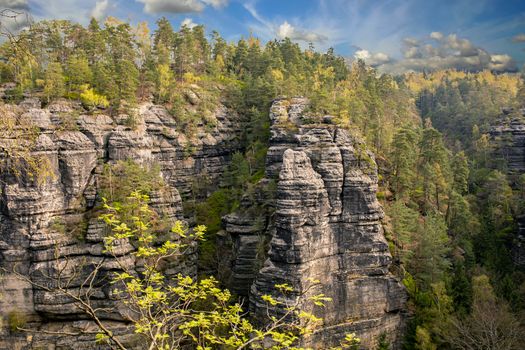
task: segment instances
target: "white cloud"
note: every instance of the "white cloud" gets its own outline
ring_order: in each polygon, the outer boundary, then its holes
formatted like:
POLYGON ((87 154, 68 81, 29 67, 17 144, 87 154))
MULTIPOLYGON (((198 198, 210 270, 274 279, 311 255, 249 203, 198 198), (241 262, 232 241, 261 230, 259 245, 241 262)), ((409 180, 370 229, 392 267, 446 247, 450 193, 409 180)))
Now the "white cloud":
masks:
POLYGON ((445 35, 439 32, 432 32, 427 39, 418 40, 410 39, 403 40, 402 50, 403 58, 396 61, 391 60, 381 63, 380 60, 381 56, 377 53, 371 53, 366 50, 361 50, 356 53, 356 59, 358 53, 367 62, 373 62, 378 69, 385 72, 396 73, 400 73, 410 71, 425 71, 443 69, 456 69, 470 71, 479 71, 485 69, 501 72, 517 70, 516 64, 512 57, 506 54, 491 54, 486 50, 473 44, 470 40, 458 37, 456 34, 445 35))
POLYGON ((0 0, 0 10, 7 9, 20 11, 21 10, 26 10, 29 8, 28 4, 28 0, 0 0))
POLYGON ((107 12, 109 5, 109 0, 100 0, 96 2, 96 3, 90 14, 90 16, 96 18, 94 19, 100 20, 106 17, 107 12))
POLYGON ((422 56, 420 51, 417 47, 411 46, 413 47, 409 47, 402 51, 405 58, 421 58, 422 56))
POLYGON ((433 40, 441 41, 443 38, 443 34, 440 32, 431 32, 430 34, 430 38, 435 39, 433 40))
POLYGON ((198 25, 190 18, 185 18, 181 23, 181 28, 185 26, 191 29, 192 28, 198 25))
POLYGON ((211 6, 215 8, 220 8, 225 6, 228 4, 228 0, 135 0, 144 4, 144 11, 149 14, 162 13, 185 13, 200 12, 204 10, 207 6, 211 6))
POLYGON ((327 40, 327 37, 321 34, 301 28, 296 28, 286 21, 285 20, 278 28, 276 32, 277 36, 282 39, 286 38, 290 38, 291 40, 295 40, 309 42, 323 42, 327 40))
POLYGON ((364 61, 369 65, 373 67, 376 67, 387 63, 391 61, 391 59, 387 54, 379 52, 375 53, 371 53, 367 50, 363 49, 358 49, 354 54, 354 58, 356 59, 360 59, 364 61))
POLYGON ((17 32, 23 28, 28 26, 31 19, 29 12, 29 5, 27 0, 0 0, 0 10, 2 10, 2 18, 0 21, 0 32, 3 34, 11 33, 13 34, 17 32))
POLYGON ((30 0, 29 3, 31 13, 35 18, 35 20, 50 19, 56 19, 56 18, 74 21, 83 24, 89 23, 90 16, 96 6, 96 3, 103 0, 72 0, 68 1, 58 0, 30 0))
POLYGON ((337 23, 323 20, 325 19, 317 16, 301 18, 296 17, 288 19, 276 18, 272 19, 266 18, 257 11, 255 0, 246 0, 241 4, 251 16, 253 20, 245 23, 261 40, 274 40, 276 37, 282 39, 287 37, 294 41, 298 42, 300 46, 305 48, 309 42, 314 43, 316 48, 322 50, 327 48, 336 44, 334 40, 337 32, 337 23))
POLYGON ((498 54, 494 55, 490 55, 492 56, 490 58, 489 69, 497 71, 504 71, 508 70, 509 67, 515 67, 515 63, 512 58, 512 57, 506 54, 498 54))
POLYGON ((144 11, 151 14, 158 13, 168 12, 169 13, 181 13, 196 12, 200 12, 204 9, 205 5, 201 2, 197 0, 137 0, 140 2, 144 3, 144 11))
POLYGON ((456 55, 465 57, 476 56, 479 52, 478 50, 469 40, 465 39, 458 38, 456 34, 449 34, 444 41, 446 43, 442 46, 446 50, 455 50, 456 55))

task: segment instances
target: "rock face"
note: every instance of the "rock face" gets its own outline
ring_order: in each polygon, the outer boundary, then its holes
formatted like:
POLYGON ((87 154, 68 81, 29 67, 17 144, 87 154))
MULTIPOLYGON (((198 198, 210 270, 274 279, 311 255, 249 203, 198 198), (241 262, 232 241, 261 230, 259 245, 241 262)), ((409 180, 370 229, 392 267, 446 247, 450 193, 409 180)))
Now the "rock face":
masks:
MULTIPOLYGON (((261 319, 266 316, 267 306, 261 299, 262 295, 269 294, 280 300, 296 297, 276 294, 275 284, 286 283, 294 287, 297 293, 310 295, 322 293, 333 299, 324 308, 308 309, 324 319, 321 328, 305 341, 305 345, 318 349, 339 344, 346 334, 355 332, 362 340, 363 347, 372 348, 381 333, 385 333, 392 343, 398 346, 404 323, 403 312, 407 296, 403 286, 389 272, 391 257, 383 234, 381 222, 383 211, 376 198, 377 182, 377 168, 373 156, 360 141, 346 131, 330 124, 330 117, 318 124, 306 124, 308 119, 303 114, 307 104, 306 99, 276 100, 271 108, 272 133, 267 158, 266 177, 277 179, 275 213, 267 229, 271 239, 268 257, 259 272, 237 276, 237 283, 244 284, 251 279, 250 310, 254 318, 261 319), (313 284, 311 280, 318 280, 320 284, 313 284)), ((239 252, 249 252, 254 240, 253 231, 239 219, 235 226, 229 216, 227 227, 241 243, 239 252), (242 233, 239 227, 246 228, 242 233)), ((236 264, 245 265, 249 258, 243 256, 236 264)), ((277 309, 277 314, 285 312, 277 309)))
MULTIPOLYGON (((509 180, 513 183, 514 187, 518 187, 519 177, 525 173, 525 109, 518 112, 522 115, 516 114, 508 115, 510 111, 504 111, 505 117, 502 116, 498 124, 494 125, 490 132, 491 137, 497 146, 496 151, 496 157, 500 159, 505 166, 509 180)), ((523 215, 517 219, 518 223, 518 229, 514 238, 511 251, 514 262, 519 267, 525 268, 525 216, 523 215)))
MULTIPOLYGON (((5 272, 0 278, 0 314, 5 323, 0 329, 0 349, 100 349, 93 341, 94 334, 78 336, 56 335, 56 332, 96 331, 96 326, 77 309, 71 299, 56 291, 57 285, 49 278, 59 274, 69 281, 66 289, 74 294, 98 263, 103 274, 117 268, 114 260, 103 251, 104 226, 97 219, 94 210, 100 201, 100 178, 104 164, 129 159, 145 165, 158 164, 168 189, 151 193, 151 206, 169 219, 184 219, 181 198, 192 196, 194 187, 204 183, 217 184, 232 154, 239 149, 240 119, 220 105, 213 117, 214 125, 198 125, 193 139, 188 139, 175 118, 159 105, 144 104, 137 110, 138 126, 132 129, 124 124, 128 116, 78 115, 81 107, 61 100, 42 109, 38 100, 31 97, 19 105, 20 112, 40 129, 34 152, 49 159, 51 175, 42 186, 23 176, 19 179, 6 171, 0 175, 0 266, 5 272), (18 323, 17 319, 25 318, 26 327, 41 332, 33 334, 9 331, 9 323, 18 323), (74 127, 67 127, 63 121, 72 117, 74 127), (15 270, 32 281, 16 278, 15 270)), ((225 229, 232 246, 231 255, 226 257, 230 270, 230 286, 235 293, 249 298, 252 317, 263 319, 267 307, 261 300, 262 294, 275 294, 275 283, 289 283, 297 292, 322 293, 334 300, 325 307, 313 310, 325 323, 304 343, 319 350, 338 343, 346 334, 355 332, 367 347, 372 346, 382 332, 396 345, 403 326, 403 311, 407 293, 389 271, 391 259, 381 226, 382 210, 376 198, 377 168, 373 156, 357 138, 331 124, 328 116, 314 125, 305 115, 306 99, 276 100, 270 112, 272 136, 267 156, 266 173, 256 200, 265 210, 250 210, 248 203, 240 203, 243 210, 224 218, 225 229), (321 281, 310 289, 311 280, 321 281)), ((117 302, 106 283, 96 283, 91 297, 94 306, 109 309, 103 316, 131 347, 141 348, 125 323, 117 302)), ((170 272, 194 275, 196 271, 195 253, 171 266, 170 272)), ((135 248, 124 241, 117 251, 129 267, 137 264, 130 253, 135 248)))
POLYGON ((507 168, 509 177, 514 181, 520 175, 525 173, 525 120, 521 117, 511 117, 509 116, 493 127, 490 132, 492 138, 499 146, 497 149, 497 155, 504 161, 507 168))
MULTIPOLYGON (((105 226, 98 221, 93 209, 99 201, 99 176, 105 163, 113 163, 119 160, 131 159, 141 164, 159 164, 161 174, 168 186, 165 191, 151 193, 151 206, 168 219, 183 219, 181 195, 190 195, 194 182, 204 177, 211 183, 218 181, 232 153, 238 148, 237 139, 239 128, 238 117, 220 106, 215 113, 216 123, 213 128, 198 127, 194 140, 187 139, 175 119, 163 107, 151 104, 142 104, 138 110, 138 126, 133 130, 121 123, 125 118, 114 118, 104 115, 81 115, 75 119, 74 127, 65 129, 63 121, 78 114, 80 107, 64 101, 54 103, 41 110, 39 100, 30 99, 19 105, 20 112, 40 129, 34 153, 45 156, 49 161, 52 174, 44 184, 38 186, 27 177, 15 177, 5 171, 1 174, 0 223, 0 266, 5 272, 0 272, 0 315, 5 324, 0 329, 0 349, 42 348, 51 349, 99 349, 93 340, 94 334, 81 336, 56 336, 51 333, 61 330, 75 334, 80 329, 97 330, 69 298, 58 292, 52 278, 60 274, 63 280, 68 280, 67 290, 75 293, 97 264, 101 264, 101 275, 117 267, 114 260, 103 251, 102 241, 105 234, 105 226), (9 326, 18 318, 24 318, 28 328, 44 332, 31 335, 10 331, 9 326), (25 276, 30 276, 33 284, 14 275, 15 270, 25 276)), ((92 298, 94 307, 113 308, 117 305, 107 284, 96 282, 92 298)), ((169 272, 196 275, 196 253, 176 263, 169 272)), ((115 331, 129 334, 128 344, 133 344, 133 333, 127 329, 117 308, 103 316, 115 325, 115 331)), ((118 251, 127 265, 134 268, 135 262, 130 253, 134 248, 128 243, 121 246, 118 251)), ((11 140, 0 139, 0 144, 11 140)))

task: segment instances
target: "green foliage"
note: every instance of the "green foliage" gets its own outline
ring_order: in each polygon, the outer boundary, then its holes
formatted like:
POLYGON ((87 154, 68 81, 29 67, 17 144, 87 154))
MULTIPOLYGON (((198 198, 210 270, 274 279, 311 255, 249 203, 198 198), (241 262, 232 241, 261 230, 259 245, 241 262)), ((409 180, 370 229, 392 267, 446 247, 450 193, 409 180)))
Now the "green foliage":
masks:
POLYGON ((136 190, 148 195, 155 191, 162 191, 165 185, 160 174, 160 169, 158 165, 141 165, 132 160, 119 161, 114 164, 105 164, 103 171, 99 179, 100 197, 105 199, 110 203, 114 203, 113 205, 117 205, 116 203, 123 203, 130 193, 136 190))
POLYGON ((387 334, 382 332, 378 338, 378 343, 376 349, 377 350, 387 350, 391 349, 391 345, 387 338, 387 334))
POLYGON ((215 266, 216 256, 216 251, 215 234, 222 229, 222 217, 227 214, 235 210, 239 204, 231 190, 227 189, 219 189, 211 194, 207 199, 200 203, 197 203, 194 207, 195 218, 197 222, 203 223, 207 228, 206 240, 199 242, 199 264, 202 271, 213 271, 215 266))
POLYGON ((450 343, 456 348, 467 349, 481 349, 485 348, 496 349, 518 349, 522 347, 522 331, 518 320, 510 311, 506 302, 496 297, 487 275, 481 275, 473 277, 473 295, 472 312, 468 317, 453 318, 451 322, 452 326, 451 334, 449 338, 450 343))
POLYGON ((7 313, 7 324, 11 332, 15 332, 18 331, 25 326, 28 320, 27 319, 27 315, 20 311, 14 310, 13 310, 7 313))
POLYGON ((238 202, 235 201, 230 190, 226 189, 222 189, 214 192, 202 203, 197 204, 195 208, 196 220, 203 223, 204 225, 208 227, 209 232, 215 233, 221 229, 221 218, 232 211, 238 206, 238 202))
POLYGON ((91 83, 93 79, 93 74, 89 65, 88 59, 84 56, 73 55, 68 58, 66 65, 65 74, 69 94, 70 93, 74 93, 76 94, 81 93, 87 89, 85 86, 91 83))
POLYGON ((419 233, 420 236, 418 244, 415 250, 414 258, 412 262, 412 270, 426 285, 442 281, 445 273, 449 268, 451 264, 446 255, 450 252, 449 239, 446 229, 446 225, 442 217, 436 215, 432 215, 426 217, 419 233))
POLYGON ((54 169, 49 158, 45 155, 34 152, 36 146, 40 135, 40 131, 34 124, 33 120, 19 108, 15 106, 5 104, 0 106, 0 145, 3 155, 0 159, 0 174, 3 176, 11 176, 15 179, 22 180, 37 186, 43 185, 47 181, 56 177, 54 169))
MULTIPOLYGON (((286 313, 282 318, 271 317, 269 325, 260 329, 251 324, 249 320, 243 317, 243 310, 240 304, 233 302, 231 292, 219 288, 218 283, 214 278, 197 279, 179 274, 173 282, 163 273, 162 264, 183 256, 195 240, 204 240, 205 226, 197 226, 189 232, 181 222, 175 222, 170 231, 168 240, 160 242, 150 220, 153 214, 148 205, 149 197, 138 192, 133 192, 127 199, 126 207, 132 208, 133 216, 129 225, 122 218, 122 208, 109 205, 106 200, 104 204, 105 213, 99 216, 111 230, 104 240, 106 253, 111 254, 118 261, 123 258, 115 254, 121 240, 132 240, 136 242, 136 251, 132 254, 143 261, 143 272, 139 274, 124 268, 125 264, 119 264, 124 271, 115 272, 112 278, 113 294, 121 299, 125 306, 134 311, 129 316, 136 333, 142 335, 151 349, 173 349, 184 343, 192 344, 197 349, 225 348, 284 349, 301 349, 296 345, 300 336, 311 332, 313 326, 321 320, 312 314, 298 308, 298 303, 286 306, 286 313)), ((122 344, 118 337, 102 326, 97 339, 101 343, 122 344)), ((322 306, 329 300, 322 295, 313 295, 308 300, 315 305, 322 306)), ((270 306, 277 306, 281 302, 266 294, 262 299, 270 306)), ((282 293, 293 293, 293 288, 285 284, 275 286, 282 293)), ((348 335, 348 340, 358 345, 358 339, 348 335)))
POLYGON ((67 220, 60 216, 54 218, 50 223, 49 228, 54 231, 63 235, 68 235, 82 242, 85 238, 85 234, 87 233, 88 226, 88 222, 87 218, 83 216, 78 215, 76 216, 68 217, 67 220))
MULTIPOLYGON (((391 156, 392 170, 385 180, 386 185, 391 185, 397 201, 387 206, 387 212, 392 218, 393 250, 403 265, 401 269, 415 312, 415 317, 410 325, 406 345, 407 349, 469 348, 458 344, 471 336, 466 333, 459 335, 453 328, 454 320, 474 317, 475 291, 471 278, 482 269, 489 270, 497 292, 521 306, 517 291, 523 280, 514 268, 509 251, 516 228, 516 205, 519 192, 512 189, 503 171, 505 166, 494 152, 494 143, 506 140, 492 140, 488 134, 491 123, 496 122, 502 107, 513 106, 519 80, 510 75, 495 75, 489 72, 471 74, 452 71, 439 71, 428 74, 407 74, 399 80, 413 92, 423 118, 429 117, 423 128, 415 126, 414 132, 408 127, 402 127, 394 137, 391 156), (517 278, 517 282, 510 282, 512 277, 517 278)), ((470 348, 483 348, 477 345, 470 348)))
POLYGON ((416 173, 414 172, 418 159, 418 147, 420 136, 417 129, 410 126, 406 126, 399 129, 394 136, 392 144, 392 152, 390 156, 393 171, 392 178, 392 186, 398 198, 402 198, 414 188, 416 179, 416 173))
POLYGON ((76 111, 72 111, 74 112, 60 113, 58 115, 60 119, 60 124, 58 128, 58 131, 78 131, 78 126, 77 121, 78 123, 79 113, 76 111))
MULTIPOLYGON (((62 97, 81 100, 86 109, 109 108, 111 114, 127 113, 127 126, 137 128, 136 104, 146 99, 165 104, 188 139, 185 148, 186 157, 194 153, 194 139, 201 130, 210 131, 220 125, 215 113, 221 104, 239 115, 241 130, 238 153, 234 154, 218 188, 212 188, 210 181, 203 181, 193 188, 193 198, 187 198, 185 205, 191 209, 197 221, 207 225, 206 240, 198 240, 201 263, 205 267, 215 254, 215 235, 221 228, 221 217, 241 207, 256 220, 270 215, 275 183, 262 182, 270 132, 268 112, 271 101, 281 94, 309 96, 311 103, 305 123, 316 123, 326 114, 331 114, 336 125, 363 137, 376 153, 382 187, 377 196, 383 200, 392 223, 390 248, 400 265, 396 268, 410 293, 415 316, 409 332, 409 348, 429 349, 450 346, 448 320, 472 318, 477 301, 472 279, 481 269, 490 275, 495 295, 506 298, 516 309, 523 308, 524 294, 521 290, 525 276, 513 266, 509 251, 525 199, 525 179, 507 180, 505 155, 494 156, 494 143, 506 144, 510 140, 490 139, 490 123, 497 122, 501 108, 523 106, 524 84, 518 75, 448 71, 406 74, 399 77, 379 73, 358 60, 349 67, 331 48, 322 54, 311 47, 305 50, 289 39, 268 41, 265 45, 252 36, 228 44, 216 31, 208 41, 203 26, 183 27, 176 32, 166 18, 160 19, 152 39, 146 24, 132 25, 111 18, 102 26, 93 18, 87 28, 67 21, 42 21, 21 32, 15 42, 2 43, 0 52, 5 61, 0 64, 1 80, 16 82, 16 88, 6 94, 14 101, 21 99, 26 92, 41 92, 47 101, 62 97)), ((128 228, 145 222, 135 220, 136 207, 129 203, 129 193, 135 190, 147 195, 165 189, 157 166, 142 167, 130 160, 106 166, 100 178, 100 194, 128 228)), ((0 120, 0 139, 24 140, 18 145, 2 144, 10 162, 2 162, 2 173, 41 181, 52 176, 48 161, 31 153, 40 132, 19 113, 3 108, 0 120)), ((208 284, 183 279, 179 282, 196 306, 218 304, 222 313, 233 305, 218 295, 216 281, 206 280, 208 284), (192 292, 200 288, 204 290, 205 302, 192 292)), ((210 340, 224 342, 226 325, 205 315, 193 320, 185 335, 199 343, 210 340), (210 333, 212 320, 218 326, 210 333), (204 341, 201 334, 208 334, 210 338, 204 341)), ((356 153, 361 164, 375 166, 373 158, 357 143, 356 153)), ((268 334, 282 346, 289 346, 295 335, 268 334)), ((157 213, 142 213, 155 221, 146 231, 159 231, 162 220, 157 213)), ((136 289, 156 303, 165 291, 136 289)), ((61 120, 61 130, 75 130, 75 114, 61 120)), ((150 244, 150 233, 143 237, 133 232, 133 237, 144 247, 150 244)), ((69 231, 69 223, 52 223, 56 230, 69 231)), ((265 256, 265 239, 261 239, 260 256, 265 256)), ((107 341, 111 334, 102 333, 99 342, 107 341)), ((345 345, 357 346, 350 337, 345 345)), ((290 131, 295 131, 296 124, 288 124, 290 131)), ((141 332, 147 332, 146 324, 141 324, 141 332)), ((156 245, 147 253, 155 255, 156 245)), ((248 330, 249 326, 241 325, 239 329, 248 330)), ((236 313, 227 316, 236 320, 236 313)))
POLYGON ((518 76, 505 74, 497 75, 487 71, 466 74, 462 72, 450 71, 439 71, 425 78, 415 75, 407 76, 408 84, 414 90, 418 90, 414 85, 424 86, 418 93, 418 105, 424 118, 430 118, 437 129, 446 133, 451 139, 458 140, 466 149, 472 145, 472 130, 475 125, 481 128, 482 133, 487 132, 490 124, 499 115, 501 107, 508 107, 513 106, 519 80, 518 76))
POLYGON ((44 83, 43 90, 45 96, 48 102, 55 98, 62 97, 65 93, 65 89, 64 76, 61 64, 58 62, 50 62, 46 70, 44 83))
POLYGON ((81 89, 82 91, 80 95, 80 99, 82 103, 87 109, 92 111, 96 108, 106 108, 109 106, 109 102, 105 96, 97 94, 93 88, 89 88, 88 85, 84 85, 81 89))
POLYGON ((418 211, 407 206, 401 201, 395 201, 393 204, 387 207, 387 213, 392 219, 393 228, 392 229, 394 236, 395 247, 396 251, 394 252, 403 264, 407 265, 413 257, 418 238, 417 234, 420 226, 420 219, 418 211))
POLYGON ((50 229, 59 233, 64 234, 66 231, 66 225, 64 219, 61 217, 55 217, 51 222, 50 229))

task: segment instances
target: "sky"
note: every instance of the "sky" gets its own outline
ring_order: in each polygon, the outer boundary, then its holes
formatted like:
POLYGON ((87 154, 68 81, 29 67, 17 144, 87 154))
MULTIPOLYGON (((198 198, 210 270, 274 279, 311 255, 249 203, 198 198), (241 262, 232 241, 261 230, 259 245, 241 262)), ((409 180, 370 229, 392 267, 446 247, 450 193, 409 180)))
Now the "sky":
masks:
POLYGON ((175 28, 185 25, 204 24, 208 31, 216 30, 229 41, 235 41, 253 34, 264 41, 288 37, 306 48, 310 42, 320 51, 333 47, 337 53, 352 59, 360 58, 381 71, 394 73, 449 68, 468 70, 490 69, 496 71, 515 71, 525 65, 525 0, 0 0, 0 7, 28 11, 34 19, 68 18, 86 25, 92 15, 101 21, 107 16, 114 16, 131 22, 148 21, 152 30, 158 18, 164 16, 170 20, 175 28))

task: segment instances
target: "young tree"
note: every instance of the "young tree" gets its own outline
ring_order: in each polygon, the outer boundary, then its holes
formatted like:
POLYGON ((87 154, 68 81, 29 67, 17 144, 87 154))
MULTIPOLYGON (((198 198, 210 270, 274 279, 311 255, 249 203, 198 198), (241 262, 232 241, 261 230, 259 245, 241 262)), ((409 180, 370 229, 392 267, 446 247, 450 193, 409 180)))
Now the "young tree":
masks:
POLYGON ((423 208, 426 213, 431 212, 432 208, 439 212, 441 209, 441 196, 447 192, 449 171, 449 166, 448 151, 444 145, 441 133, 432 127, 428 119, 427 124, 423 130, 420 143, 420 151, 418 167, 418 171, 421 177, 424 196, 423 208))
POLYGON ((57 97, 62 97, 65 93, 65 87, 64 76, 61 64, 58 62, 50 62, 46 70, 44 84, 44 94, 48 102, 57 97))
MULTIPOLYGON (((321 320, 312 314, 299 309, 306 302, 321 307, 330 300, 321 294, 308 297, 287 298, 294 301, 283 306, 286 311, 284 315, 269 318, 265 326, 258 328, 245 317, 242 305, 234 301, 230 292, 219 288, 218 283, 214 278, 197 279, 179 274, 175 279, 168 278, 164 269, 188 252, 195 241, 204 238, 205 227, 197 226, 192 230, 187 230, 181 222, 175 222, 168 235, 156 231, 153 219, 158 215, 148 206, 149 196, 134 191, 124 202, 114 203, 104 202, 105 213, 100 216, 110 230, 104 240, 105 252, 115 259, 116 268, 111 274, 112 295, 120 301, 125 309, 126 319, 130 322, 135 334, 139 335, 147 348, 156 350, 177 349, 184 345, 203 350, 215 348, 236 349, 303 349, 298 345, 301 338, 308 335, 321 320), (123 242, 132 242, 136 249, 131 254, 140 264, 140 271, 135 270, 135 265, 127 264, 121 252, 123 242), (159 240, 159 234, 163 234, 169 240, 159 240)), ((113 349, 126 350, 128 346, 121 336, 113 332, 103 315, 108 310, 98 308, 92 304, 90 297, 102 279, 101 263, 90 267, 91 272, 79 290, 66 284, 72 280, 61 277, 58 270, 56 280, 49 284, 37 282, 22 274, 18 276, 46 292, 61 293, 70 300, 94 322, 100 331, 96 336, 96 341, 113 349)), ((338 349, 357 349, 360 340, 350 333, 338 349)), ((279 301, 268 295, 263 295, 262 300, 270 309, 285 301, 279 301)), ((293 287, 283 284, 274 287, 284 294, 293 293, 293 287)), ((32 331, 19 326, 19 330, 32 331)))
POLYGON ((84 85, 92 83, 93 78, 93 74, 89 65, 88 59, 83 55, 73 55, 68 58, 66 65, 66 77, 68 92, 80 93, 84 85))
POLYGON ((519 322, 510 311, 508 305, 504 302, 496 297, 488 277, 484 275, 473 277, 473 297, 472 312, 468 317, 461 319, 454 318, 452 322, 454 331, 448 339, 455 349, 470 350, 486 349, 503 350, 516 350, 522 348, 523 342, 525 340, 519 322))
POLYGON ((412 190, 415 185, 415 174, 414 169, 417 163, 419 136, 415 129, 411 127, 403 127, 397 131, 393 139, 391 156, 393 172, 392 175, 392 184, 397 198, 402 198, 406 193, 408 191, 412 190))
POLYGON ((171 92, 172 85, 174 82, 173 74, 168 64, 157 64, 156 81, 156 89, 158 97, 158 102, 165 102, 169 99, 171 92))
POLYGON ((424 217, 424 224, 420 228, 417 245, 414 249, 414 255, 409 264, 409 268, 413 275, 423 283, 423 286, 429 286, 432 284, 443 280, 443 277, 450 267, 450 262, 447 255, 450 251, 449 240, 446 224, 441 216, 435 214, 424 217))

